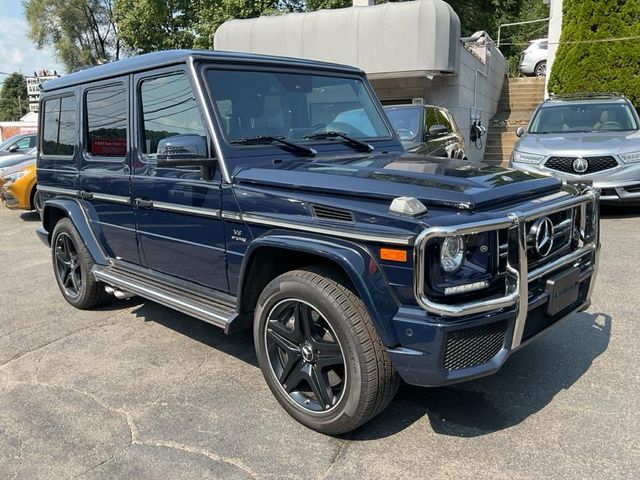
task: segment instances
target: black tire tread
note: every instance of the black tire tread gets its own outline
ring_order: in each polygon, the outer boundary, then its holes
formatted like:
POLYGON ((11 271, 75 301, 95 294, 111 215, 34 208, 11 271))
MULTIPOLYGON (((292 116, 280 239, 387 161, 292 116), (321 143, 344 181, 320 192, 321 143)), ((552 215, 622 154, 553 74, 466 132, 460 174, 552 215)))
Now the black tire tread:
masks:
POLYGON ((362 347, 364 357, 361 366, 363 373, 363 377, 367 379, 363 386, 362 401, 358 413, 353 419, 353 425, 347 426, 343 432, 338 431, 334 433, 343 433, 353 429, 365 423, 383 411, 392 401, 399 387, 400 379, 388 356, 371 320, 363 301, 350 289, 345 286, 344 278, 334 270, 321 267, 309 267, 302 269, 288 272, 282 275, 291 279, 295 279, 319 288, 327 299, 337 304, 344 312, 352 335, 362 347))

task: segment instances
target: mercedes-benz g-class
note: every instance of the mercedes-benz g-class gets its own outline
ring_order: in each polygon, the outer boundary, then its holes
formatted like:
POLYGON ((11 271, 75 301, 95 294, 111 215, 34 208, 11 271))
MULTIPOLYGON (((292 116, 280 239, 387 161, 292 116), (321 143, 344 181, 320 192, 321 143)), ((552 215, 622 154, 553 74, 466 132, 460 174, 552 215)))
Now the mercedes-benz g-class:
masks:
POLYGON ((531 173, 454 160, 423 157, 405 153, 364 73, 356 68, 302 60, 218 52, 170 51, 145 55, 81 71, 46 83, 41 95, 37 187, 46 196, 39 235, 51 249, 55 277, 64 298, 78 309, 92 308, 114 297, 142 296, 218 326, 229 333, 252 327, 258 361, 269 387, 283 408, 306 426, 332 435, 352 430, 382 411, 391 402, 401 379, 414 385, 439 386, 495 373, 511 353, 568 314, 587 308, 595 278, 598 248, 598 194, 531 173))

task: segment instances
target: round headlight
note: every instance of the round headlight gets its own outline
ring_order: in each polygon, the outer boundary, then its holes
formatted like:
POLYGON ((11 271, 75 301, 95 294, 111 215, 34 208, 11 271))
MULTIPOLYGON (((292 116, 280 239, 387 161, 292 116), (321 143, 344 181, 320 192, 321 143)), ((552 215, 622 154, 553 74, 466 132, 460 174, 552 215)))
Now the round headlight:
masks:
POLYGON ((451 273, 457 271, 460 267, 464 259, 464 239, 460 236, 453 237, 447 237, 443 242, 440 255, 441 265, 445 271, 451 273))

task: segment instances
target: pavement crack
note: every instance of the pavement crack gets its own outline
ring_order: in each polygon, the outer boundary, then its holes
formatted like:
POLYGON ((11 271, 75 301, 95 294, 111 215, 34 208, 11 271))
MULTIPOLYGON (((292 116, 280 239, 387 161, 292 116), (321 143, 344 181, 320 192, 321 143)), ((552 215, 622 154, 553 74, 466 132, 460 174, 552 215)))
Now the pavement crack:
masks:
POLYGON ((252 478, 257 478, 257 474, 249 467, 235 458, 220 456, 206 450, 199 449, 191 446, 174 442, 148 440, 143 442, 136 441, 135 444, 147 446, 168 448, 184 452, 201 455, 215 461, 225 463, 233 466, 245 472, 252 478))
POLYGON ((28 350, 16 355, 0 365, 0 369, 3 369, 14 362, 29 354, 39 351, 76 334, 90 329, 97 328, 117 323, 117 318, 122 315, 123 315, 129 312, 119 312, 114 315, 107 318, 104 322, 88 325, 78 329, 73 330, 64 335, 51 340, 32 349, 28 350))
POLYGON ((330 463, 327 467, 322 475, 322 479, 328 478, 328 476, 331 472, 334 466, 338 461, 343 454, 346 449, 348 445, 348 440, 342 440, 340 446, 337 450, 333 458, 330 463))

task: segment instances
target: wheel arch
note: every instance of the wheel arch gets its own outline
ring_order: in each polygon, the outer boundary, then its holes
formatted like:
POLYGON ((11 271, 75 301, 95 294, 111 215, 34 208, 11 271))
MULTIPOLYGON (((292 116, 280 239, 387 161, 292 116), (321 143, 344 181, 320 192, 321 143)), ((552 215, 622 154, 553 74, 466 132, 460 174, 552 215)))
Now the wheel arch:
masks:
POLYGON ((106 256, 99 244, 90 226, 88 218, 84 210, 77 200, 68 198, 56 198, 45 201, 42 216, 42 223, 44 228, 48 233, 48 239, 50 243, 54 228, 60 219, 65 218, 69 219, 79 234, 96 264, 105 265, 107 264, 106 256))
POLYGON ((320 266, 332 269, 343 278, 347 287, 351 289, 362 299, 383 343, 388 346, 397 344, 397 338, 392 325, 392 319, 399 307, 399 303, 378 263, 367 249, 359 244, 339 239, 328 241, 326 237, 321 238, 313 235, 294 235, 285 232, 268 234, 253 241, 247 251, 242 265, 238 288, 238 296, 237 307, 240 314, 252 312, 262 291, 271 280, 288 271, 311 266, 320 266))

